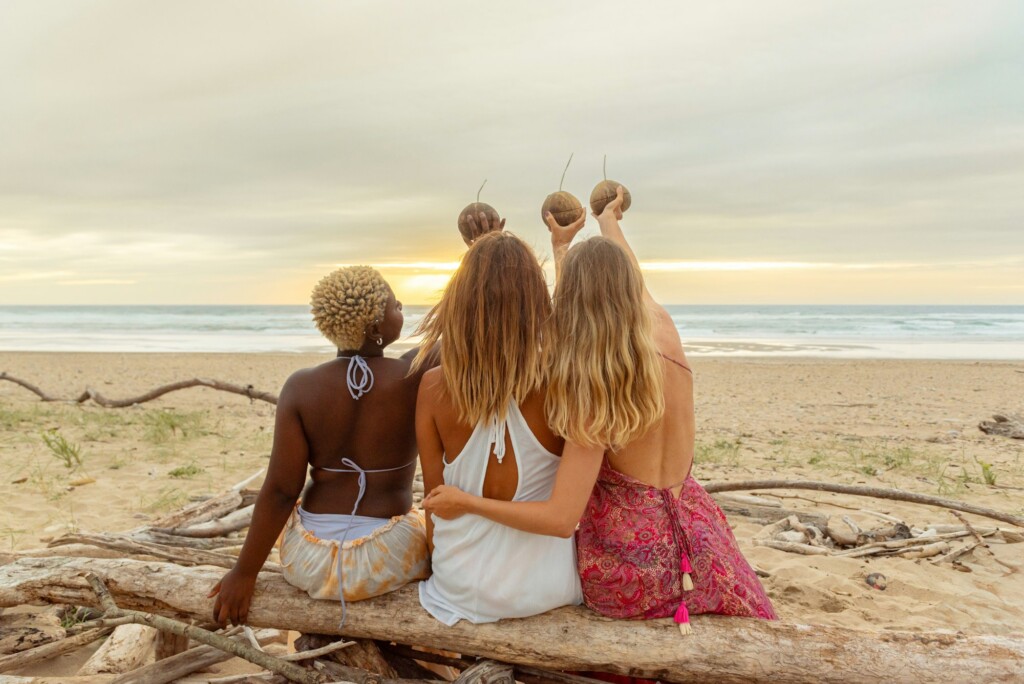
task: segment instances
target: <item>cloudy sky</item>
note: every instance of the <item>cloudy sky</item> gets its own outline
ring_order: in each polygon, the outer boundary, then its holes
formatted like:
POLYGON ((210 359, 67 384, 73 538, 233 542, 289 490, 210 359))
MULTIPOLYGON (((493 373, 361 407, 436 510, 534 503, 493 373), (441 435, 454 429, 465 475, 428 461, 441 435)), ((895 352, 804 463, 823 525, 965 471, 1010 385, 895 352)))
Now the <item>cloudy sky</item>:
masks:
POLYGON ((487 177, 483 198, 508 217, 508 227, 548 254, 538 208, 575 152, 564 187, 585 200, 601 175, 602 155, 607 154, 609 176, 628 184, 634 199, 625 223, 657 296, 670 303, 1024 303, 1024 2, 516 2, 254 2, 192 1, 52 2, 3 0, 0 17, 0 304, 218 304, 303 303, 317 278, 338 263, 378 263, 407 303, 429 302, 462 252, 455 217, 487 177))

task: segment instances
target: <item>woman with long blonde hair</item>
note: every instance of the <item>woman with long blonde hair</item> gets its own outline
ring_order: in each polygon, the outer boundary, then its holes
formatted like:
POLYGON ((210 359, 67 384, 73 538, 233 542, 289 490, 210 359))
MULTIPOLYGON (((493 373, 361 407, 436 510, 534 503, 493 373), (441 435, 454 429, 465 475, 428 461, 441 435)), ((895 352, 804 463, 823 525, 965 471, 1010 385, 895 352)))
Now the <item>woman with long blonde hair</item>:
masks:
POLYGON ((645 285, 637 261, 620 228, 622 188, 597 219, 603 234, 568 249, 582 222, 563 228, 548 217, 558 274, 552 318, 545 329, 544 358, 548 386, 545 413, 553 432, 566 440, 554 489, 549 500, 519 503, 482 499, 448 486, 431 490, 423 505, 436 519, 459 519, 467 513, 530 532, 577 539, 578 568, 586 604, 599 613, 615 618, 655 618, 673 616, 684 634, 690 632, 689 613, 713 613, 775 619, 775 613, 753 570, 742 556, 722 511, 692 476, 695 428, 692 372, 686 360, 679 335, 668 312, 654 301, 645 285))
MULTIPOLYGON (((475 238, 439 302, 422 322, 423 344, 412 369, 435 357, 441 365, 424 373, 417 400, 416 430, 425 488, 429 491, 445 483, 496 502, 542 501, 550 498, 564 442, 546 424, 541 342, 543 328, 552 311, 544 274, 532 250, 520 238, 505 232, 494 232, 475 238)), ((420 585, 420 602, 429 613, 449 626, 462 619, 477 623, 531 615, 582 601, 572 539, 544 536, 514 529, 474 515, 450 520, 427 517, 427 539, 432 552, 432 576, 420 585)))

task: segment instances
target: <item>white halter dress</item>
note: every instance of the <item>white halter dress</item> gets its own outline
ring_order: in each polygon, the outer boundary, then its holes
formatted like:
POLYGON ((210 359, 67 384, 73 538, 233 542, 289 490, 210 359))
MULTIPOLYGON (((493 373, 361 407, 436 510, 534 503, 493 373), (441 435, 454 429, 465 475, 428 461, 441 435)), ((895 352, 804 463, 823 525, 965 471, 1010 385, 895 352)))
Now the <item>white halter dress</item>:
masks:
MULTIPOLYGON (((464 515, 453 521, 434 517, 432 576, 419 585, 420 605, 438 620, 451 627, 462 618, 474 623, 494 622, 501 619, 532 616, 564 605, 579 605, 583 600, 577 569, 574 537, 566 539, 523 532, 475 515, 464 515)), ((476 495, 481 495, 491 449, 500 462, 506 457, 515 458, 520 480, 513 501, 534 501, 550 499, 560 458, 545 449, 532 433, 516 403, 512 401, 506 421, 494 420, 478 425, 461 453, 450 462, 445 456, 444 482, 476 495), (505 432, 509 435, 514 453, 505 455, 505 432)))

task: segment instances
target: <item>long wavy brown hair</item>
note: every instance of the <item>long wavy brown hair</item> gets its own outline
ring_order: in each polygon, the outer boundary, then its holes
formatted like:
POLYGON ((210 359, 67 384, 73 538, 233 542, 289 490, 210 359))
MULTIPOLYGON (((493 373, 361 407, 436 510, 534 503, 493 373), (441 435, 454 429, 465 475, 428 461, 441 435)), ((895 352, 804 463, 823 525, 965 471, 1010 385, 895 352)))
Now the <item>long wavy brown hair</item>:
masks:
POLYGON ((593 237, 570 249, 563 262, 554 297, 553 315, 545 331, 544 361, 548 376, 546 415, 552 430, 568 440, 587 445, 616 449, 643 435, 663 417, 665 409, 663 371, 653 336, 651 315, 644 301, 644 284, 639 269, 620 246, 603 237, 593 237))
POLYGON ((440 301, 428 312, 417 331, 423 335, 420 351, 413 363, 413 370, 418 369, 438 345, 445 390, 462 420, 472 425, 496 417, 505 419, 511 399, 519 402, 543 385, 541 341, 543 327, 551 314, 551 304, 544 274, 533 251, 523 240, 508 232, 492 232, 477 239, 463 257, 460 265, 449 282, 440 301))

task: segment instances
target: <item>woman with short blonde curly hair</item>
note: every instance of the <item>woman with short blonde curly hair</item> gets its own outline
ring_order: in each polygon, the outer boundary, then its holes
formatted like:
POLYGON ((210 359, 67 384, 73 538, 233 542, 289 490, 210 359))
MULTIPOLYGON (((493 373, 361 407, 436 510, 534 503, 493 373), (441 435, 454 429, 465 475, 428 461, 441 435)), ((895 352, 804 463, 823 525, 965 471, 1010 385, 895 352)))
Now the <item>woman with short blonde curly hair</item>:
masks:
POLYGON ((360 600, 388 592, 430 573, 423 513, 412 506, 412 487, 416 463, 415 400, 421 373, 410 373, 411 357, 386 358, 383 351, 402 334, 403 308, 379 272, 367 266, 351 266, 333 271, 318 282, 310 298, 315 327, 338 349, 337 358, 313 368, 296 371, 284 384, 277 407, 273 447, 267 475, 255 505, 251 527, 234 568, 215 586, 214 620, 220 622, 245 623, 257 573, 282 530, 280 554, 284 578, 314 598, 341 598, 343 622, 345 600, 360 600), (312 481, 304 490, 308 471, 312 481))
POLYGON ((603 237, 594 237, 569 250, 569 245, 583 222, 564 228, 548 218, 560 277, 554 295, 554 314, 544 334, 548 391, 546 412, 551 428, 567 441, 552 494, 547 500, 511 503, 473 496, 448 486, 432 490, 422 504, 429 514, 445 519, 469 513, 527 532, 576 538, 579 575, 586 604, 603 615, 618 618, 657 618, 673 616, 683 634, 690 633, 689 613, 711 613, 775 619, 775 612, 752 568, 743 557, 721 510, 692 476, 695 429, 692 374, 671 316, 647 292, 637 261, 620 228, 622 188, 598 218, 603 237))

